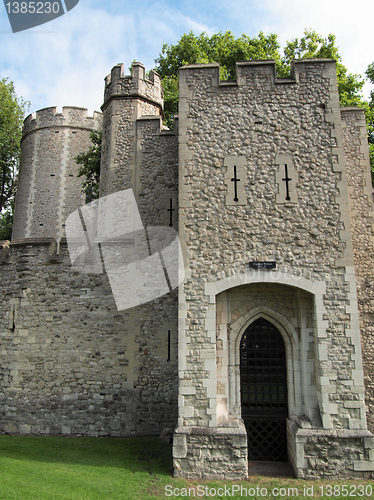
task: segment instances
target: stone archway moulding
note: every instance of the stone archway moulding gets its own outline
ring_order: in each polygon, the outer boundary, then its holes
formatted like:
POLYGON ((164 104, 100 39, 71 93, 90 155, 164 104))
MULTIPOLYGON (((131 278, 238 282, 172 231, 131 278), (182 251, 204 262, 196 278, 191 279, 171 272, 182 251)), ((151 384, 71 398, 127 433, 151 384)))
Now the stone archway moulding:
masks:
POLYGON ((324 281, 313 281, 304 277, 278 271, 250 270, 244 273, 238 273, 228 277, 212 282, 207 282, 205 285, 205 294, 211 297, 211 303, 215 303, 215 296, 223 291, 242 285, 266 282, 264 283, 282 284, 292 286, 306 291, 312 294, 321 296, 325 293, 326 285, 324 281))
MULTIPOLYGON (((214 345, 216 341, 216 296, 222 292, 243 285, 262 283, 267 283, 290 286, 311 293, 314 298, 314 309, 315 339, 326 338, 327 334, 328 321, 323 319, 325 308, 323 302, 326 286, 325 281, 312 281, 306 278, 278 271, 251 270, 245 273, 237 274, 212 282, 205 283, 205 293, 209 298, 209 304, 205 324, 207 333, 214 345)), ((237 355, 237 343, 246 327, 259 316, 269 320, 278 328, 285 340, 288 362, 288 377, 292 384, 288 393, 292 395, 289 401, 290 414, 296 414, 300 408, 301 400, 301 392, 299 372, 298 339, 293 326, 289 323, 274 310, 262 306, 261 310, 248 311, 246 317, 242 317, 237 329, 233 328, 230 340, 230 349, 231 355, 237 355)), ((232 357, 230 361, 232 375, 230 376, 229 389, 230 395, 228 403, 230 412, 237 413, 240 400, 240 382, 235 373, 239 371, 235 367, 238 363, 232 357)), ((316 355, 319 361, 327 359, 327 351, 316 342, 316 355)), ((217 426, 217 412, 213 411, 210 426, 217 426)), ((317 393, 320 404, 322 404, 322 395, 317 386, 317 393)), ((214 398, 213 391, 217 399, 217 394, 211 386, 210 393, 214 398)))
POLYGON ((279 271, 273 271, 251 270, 245 273, 240 273, 212 282, 205 283, 205 293, 209 298, 209 312, 206 321, 206 329, 212 341, 215 342, 216 321, 215 312, 216 295, 222 292, 235 287, 248 284, 263 283, 281 284, 291 286, 311 293, 314 297, 316 335, 320 338, 326 338, 326 329, 329 323, 322 318, 325 313, 325 308, 323 302, 323 296, 326 292, 326 285, 325 281, 312 281, 306 278, 279 271))

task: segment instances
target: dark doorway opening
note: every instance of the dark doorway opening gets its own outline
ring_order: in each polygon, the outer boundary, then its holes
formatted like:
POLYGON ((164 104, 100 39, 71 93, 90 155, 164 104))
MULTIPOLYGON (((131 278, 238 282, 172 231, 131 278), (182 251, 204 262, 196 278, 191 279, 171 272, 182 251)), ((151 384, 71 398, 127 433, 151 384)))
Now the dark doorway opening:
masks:
POLYGON ((245 424, 248 436, 248 460, 279 461, 287 461, 287 436, 286 432, 287 404, 287 384, 285 346, 282 336, 277 328, 272 323, 260 317, 246 329, 241 340, 240 349, 240 372, 242 417, 245 424))

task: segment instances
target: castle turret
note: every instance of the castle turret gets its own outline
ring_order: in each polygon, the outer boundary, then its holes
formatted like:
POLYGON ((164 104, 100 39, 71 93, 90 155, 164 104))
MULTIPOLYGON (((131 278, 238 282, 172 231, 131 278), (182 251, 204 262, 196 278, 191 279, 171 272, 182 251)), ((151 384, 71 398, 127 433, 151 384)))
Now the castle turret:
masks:
POLYGON ((105 79, 104 103, 102 107, 103 115, 103 136, 101 166, 100 197, 124 189, 132 188, 137 197, 141 189, 140 184, 140 172, 139 167, 141 151, 141 147, 137 139, 137 120, 143 118, 149 118, 159 133, 162 127, 163 105, 163 92, 160 76, 151 69, 148 78, 145 73, 145 68, 141 63, 133 62, 130 76, 124 76, 124 64, 117 64, 105 79))
POLYGON ((69 214, 85 203, 84 197, 81 191, 82 179, 77 177, 79 167, 74 159, 78 154, 87 150, 91 143, 89 135, 93 129, 101 129, 102 114, 95 112, 93 117, 87 117, 87 109, 74 107, 64 107, 62 113, 58 113, 56 107, 50 107, 38 111, 30 115, 25 119, 21 147, 21 157, 12 240, 31 238, 55 238, 58 242, 64 235, 64 223, 69 214))

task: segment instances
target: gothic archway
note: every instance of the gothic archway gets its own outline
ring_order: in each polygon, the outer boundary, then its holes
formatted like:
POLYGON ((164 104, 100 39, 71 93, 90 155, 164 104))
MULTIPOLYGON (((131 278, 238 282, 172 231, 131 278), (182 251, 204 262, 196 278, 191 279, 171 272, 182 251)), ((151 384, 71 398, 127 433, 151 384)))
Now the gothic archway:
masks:
POLYGON ((264 318, 260 317, 248 326, 243 335, 240 344, 240 376, 242 417, 246 426, 248 437, 248 459, 256 460, 287 461, 287 447, 286 420, 288 416, 287 391, 287 378, 285 345, 281 334, 275 326, 264 318))

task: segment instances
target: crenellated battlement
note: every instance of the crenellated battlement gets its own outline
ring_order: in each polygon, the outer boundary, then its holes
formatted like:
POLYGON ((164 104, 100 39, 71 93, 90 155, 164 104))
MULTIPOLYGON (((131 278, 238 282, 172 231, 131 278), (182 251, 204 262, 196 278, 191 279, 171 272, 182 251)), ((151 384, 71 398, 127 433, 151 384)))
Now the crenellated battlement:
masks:
POLYGON ((57 107, 50 107, 41 109, 27 116, 24 121, 23 132, 23 137, 36 130, 51 127, 69 127, 92 130, 95 129, 101 129, 102 125, 102 113, 100 112, 94 111, 93 116, 87 116, 87 109, 85 108, 70 106, 64 106, 61 113, 59 112, 57 107))
POLYGON ((113 67, 111 72, 105 79, 104 103, 102 109, 102 111, 113 98, 132 98, 136 97, 141 98, 158 105, 163 110, 163 89, 161 83, 161 79, 157 72, 151 70, 146 77, 145 66, 138 62, 132 62, 131 75, 124 75, 124 65, 121 63, 113 67))
POLYGON ((236 62, 236 80, 228 81, 220 81, 220 63, 198 64, 187 65, 180 68, 180 75, 184 78, 191 77, 191 71, 194 76, 202 75, 209 75, 209 79, 212 87, 246 86, 259 85, 263 85, 266 81, 273 85, 300 84, 300 75, 309 72, 316 74, 320 73, 323 77, 336 78, 336 61, 332 59, 302 59, 292 61, 291 66, 291 76, 286 78, 277 76, 276 71, 276 64, 274 60, 263 60, 236 62))
POLYGON ((65 106, 60 113, 57 107, 48 107, 31 114, 24 121, 23 135, 21 145, 21 157, 12 240, 36 238, 57 238, 59 241, 64 234, 64 221, 68 215, 81 205, 83 200, 81 190, 83 181, 77 177, 78 167, 75 158, 79 153, 87 151, 91 144, 90 133, 94 130, 102 130, 102 114, 94 111, 93 116, 87 116, 87 108, 65 106))

